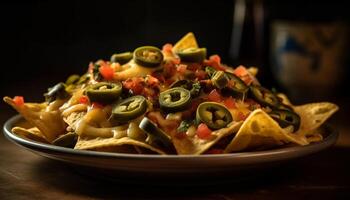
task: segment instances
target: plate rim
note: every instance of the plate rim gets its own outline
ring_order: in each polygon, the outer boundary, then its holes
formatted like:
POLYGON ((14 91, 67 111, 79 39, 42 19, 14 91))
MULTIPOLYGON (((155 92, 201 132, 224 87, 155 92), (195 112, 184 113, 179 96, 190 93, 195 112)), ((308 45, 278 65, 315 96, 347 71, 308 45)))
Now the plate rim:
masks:
POLYGON ((25 148, 33 147, 36 149, 45 150, 54 152, 59 153, 69 154, 77 156, 95 157, 102 158, 109 158, 113 159, 117 158, 122 159, 140 159, 138 160, 151 159, 163 160, 169 159, 173 160, 180 159, 180 160, 187 159, 203 159, 210 158, 217 159, 238 158, 250 158, 268 156, 280 155, 298 152, 302 149, 306 150, 309 149, 310 153, 309 154, 317 152, 327 148, 335 144, 339 136, 339 131, 332 126, 327 123, 324 125, 330 130, 330 134, 320 142, 302 146, 285 147, 283 148, 268 150, 246 152, 242 152, 222 154, 214 154, 192 155, 174 155, 132 154, 123 153, 107 152, 103 152, 73 149, 46 144, 23 138, 14 134, 11 130, 14 124, 25 118, 18 114, 11 117, 4 123, 3 128, 3 132, 6 138, 12 142, 25 148))

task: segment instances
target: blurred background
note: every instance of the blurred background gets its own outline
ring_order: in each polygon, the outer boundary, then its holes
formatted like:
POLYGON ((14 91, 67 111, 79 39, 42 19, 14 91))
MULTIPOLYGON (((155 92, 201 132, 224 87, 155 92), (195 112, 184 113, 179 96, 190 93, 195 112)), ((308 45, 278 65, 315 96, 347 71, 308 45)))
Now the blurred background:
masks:
MULTIPOLYGON (((207 48, 210 54, 219 54, 222 58, 223 62, 235 67, 241 64, 248 66, 257 66, 259 70, 258 78, 268 88, 274 87, 291 95, 293 101, 299 103, 327 100, 347 105, 349 83, 347 82, 349 60, 347 56, 349 45, 348 24, 350 20, 350 14, 344 1, 327 1, 323 2, 299 0, 226 0, 201 2, 180 0, 174 1, 147 0, 139 1, 96 1, 92 2, 74 0, 70 1, 28 1, 24 3, 19 1, 0 2, 1 47, 1 96, 24 95, 27 101, 43 101, 43 94, 49 86, 63 80, 73 73, 81 74, 85 72, 89 62, 100 58, 107 59, 115 52, 128 51, 143 45, 154 45, 160 47, 166 43, 174 43, 189 31, 194 32, 200 45, 207 48)), ((2 103, 0 108, 11 109, 2 103)))

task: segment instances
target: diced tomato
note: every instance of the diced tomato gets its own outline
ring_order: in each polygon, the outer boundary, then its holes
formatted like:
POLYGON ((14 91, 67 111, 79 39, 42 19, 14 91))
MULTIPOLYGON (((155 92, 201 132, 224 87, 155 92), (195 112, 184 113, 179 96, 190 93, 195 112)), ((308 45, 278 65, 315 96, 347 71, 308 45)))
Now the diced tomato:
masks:
POLYGON ((197 80, 201 80, 205 79, 207 74, 206 73, 204 70, 196 70, 195 72, 195 76, 199 79, 197 80))
POLYGON ((224 103, 224 104, 228 109, 232 109, 236 108, 235 100, 231 97, 229 97, 225 99, 223 103, 224 103))
POLYGON ((172 53, 172 51, 173 45, 169 43, 168 43, 166 44, 162 47, 162 49, 163 51, 168 53, 172 53))
POLYGON ((221 64, 221 59, 219 55, 212 55, 211 57, 210 55, 210 60, 214 60, 213 61, 219 64, 221 64))
POLYGON ((208 65, 216 69, 217 70, 224 71, 226 70, 225 67, 224 68, 221 64, 221 58, 217 55, 213 55, 209 57, 209 60, 207 60, 203 63, 206 65, 208 65))
POLYGON ((165 81, 165 79, 163 75, 161 75, 163 74, 158 72, 154 72, 150 75, 156 78, 161 82, 164 83, 165 81))
POLYGON ((247 85, 249 85, 253 82, 253 78, 252 76, 244 66, 241 65, 239 66, 234 70, 234 74, 241 78, 247 85))
POLYGON ((147 80, 147 84, 151 86, 158 85, 159 85, 159 80, 156 78, 150 75, 147 75, 147 79, 145 80, 147 80))
POLYGON ((243 66, 241 65, 239 66, 234 70, 234 74, 240 77, 244 76, 248 74, 248 72, 246 68, 243 66))
POLYGON ((179 139, 183 139, 187 137, 186 133, 184 132, 177 132, 175 135, 175 137, 179 139))
POLYGON ((23 106, 24 104, 24 97, 22 96, 15 96, 13 99, 14 104, 17 106, 23 106))
POLYGON ((222 98, 219 92, 215 89, 211 91, 208 96, 208 100, 210 101, 217 102, 221 102, 222 100, 222 98))
POLYGON ((135 78, 130 78, 124 81, 123 84, 124 88, 128 89, 134 94, 141 94, 143 90, 144 86, 144 79, 141 77, 133 77, 135 78))
POLYGON ((187 69, 187 65, 181 64, 177 66, 177 71, 182 75, 184 75, 187 69))
POLYGON ((114 76, 114 72, 113 68, 109 67, 111 66, 106 65, 102 65, 99 69, 100 74, 102 75, 105 80, 112 80, 114 76))
POLYGON ((79 99, 79 103, 84 104, 88 104, 89 102, 89 100, 87 96, 81 96, 79 99))
POLYGON ((224 150, 222 149, 214 148, 209 150, 205 153, 210 154, 223 154, 224 152, 224 150))
POLYGON ((210 130, 206 124, 202 123, 200 124, 199 125, 196 132, 197 136, 201 139, 210 139, 212 131, 210 130))
POLYGON ((177 71, 176 69, 176 65, 172 60, 168 60, 168 62, 167 60, 163 66, 164 68, 163 73, 166 78, 169 77, 173 77, 171 76, 175 75, 176 71, 177 71))
POLYGON ((202 68, 201 64, 197 63, 189 63, 187 67, 188 70, 194 71, 198 70, 202 68))
POLYGON ((97 102, 93 102, 92 105, 92 109, 102 109, 104 106, 101 104, 97 102))

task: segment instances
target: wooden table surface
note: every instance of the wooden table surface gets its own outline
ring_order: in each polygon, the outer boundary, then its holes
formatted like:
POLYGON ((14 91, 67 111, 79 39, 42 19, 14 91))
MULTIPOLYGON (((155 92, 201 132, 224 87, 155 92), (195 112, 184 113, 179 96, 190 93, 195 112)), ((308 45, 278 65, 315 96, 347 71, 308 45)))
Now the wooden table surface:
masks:
MULTIPOLYGON (((301 159, 287 167, 283 166, 263 175, 246 181, 204 186, 184 186, 180 184, 169 186, 155 186, 118 183, 99 180, 78 173, 69 166, 56 161, 49 160, 17 146, 6 139, 2 133, 0 137, 0 199, 51 199, 175 199, 215 199, 219 200, 238 199, 350 199, 350 126, 347 122, 348 106, 345 102, 343 108, 332 121, 340 131, 340 137, 336 145, 329 149, 301 159)), ((5 104, 0 104, 0 124, 4 123, 8 118, 16 113, 5 104)))

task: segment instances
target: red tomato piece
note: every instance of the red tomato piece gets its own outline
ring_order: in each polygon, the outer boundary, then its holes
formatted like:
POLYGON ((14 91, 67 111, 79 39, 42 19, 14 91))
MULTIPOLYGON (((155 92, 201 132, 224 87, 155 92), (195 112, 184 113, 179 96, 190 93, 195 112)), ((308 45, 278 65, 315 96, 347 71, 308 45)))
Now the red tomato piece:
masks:
POLYGON ((179 139, 183 139, 187 137, 187 136, 185 132, 180 132, 176 133, 175 137, 179 139))
POLYGON ((162 47, 163 52, 164 51, 165 52, 172 53, 172 51, 173 45, 169 43, 168 43, 166 44, 162 47))
POLYGON ((92 105, 92 109, 102 109, 104 106, 102 104, 95 102, 93 102, 92 105))
POLYGON ((202 80, 205 79, 207 74, 206 73, 204 70, 196 70, 195 75, 198 79, 198 80, 202 80))
POLYGON ((156 78, 150 75, 148 75, 147 78, 147 84, 151 86, 158 85, 159 84, 159 80, 156 78))
POLYGON ((127 89, 132 90, 130 91, 134 94, 141 94, 143 90, 144 86, 144 79, 141 77, 133 77, 135 78, 130 78, 124 81, 123 83, 123 87, 127 89))
POLYGON ((231 97, 229 97, 225 99, 223 103, 224 103, 224 104, 228 109, 232 109, 236 108, 235 100, 231 97))
POLYGON ((109 67, 111 66, 106 65, 102 65, 99 69, 99 71, 105 80, 112 80, 114 76, 114 72, 113 68, 109 67))
POLYGON ((215 55, 210 56, 210 60, 212 60, 217 63, 220 64, 221 64, 221 60, 220 56, 215 54, 215 55))
POLYGON ((221 102, 222 100, 222 98, 219 92, 215 89, 211 91, 208 96, 208 100, 210 101, 217 102, 221 102))
POLYGON ((176 71, 177 71, 176 68, 176 64, 171 60, 168 60, 168 62, 167 60, 163 66, 164 68, 163 73, 165 77, 173 77, 171 76, 175 75, 176 71))
POLYGON ((221 65, 221 58, 217 55, 213 55, 209 57, 209 60, 207 60, 203 63, 206 65, 208 65, 216 69, 217 70, 224 71, 227 69, 221 65))
POLYGON ((79 103, 84 104, 88 104, 89 102, 89 100, 87 96, 81 96, 79 99, 79 103))
POLYGON ((201 139, 209 139, 211 136, 212 131, 210 130, 206 124, 203 123, 199 124, 199 125, 196 132, 197 136, 201 139))
POLYGON ((15 96, 13 99, 14 104, 17 106, 23 106, 24 104, 24 97, 22 96, 15 96))
POLYGON ((187 65, 181 64, 177 66, 177 71, 182 75, 184 75, 187 69, 187 65))
POLYGON ((240 65, 241 66, 239 66, 234 70, 234 74, 240 77, 244 76, 248 74, 249 74, 246 68, 245 67, 240 65))

